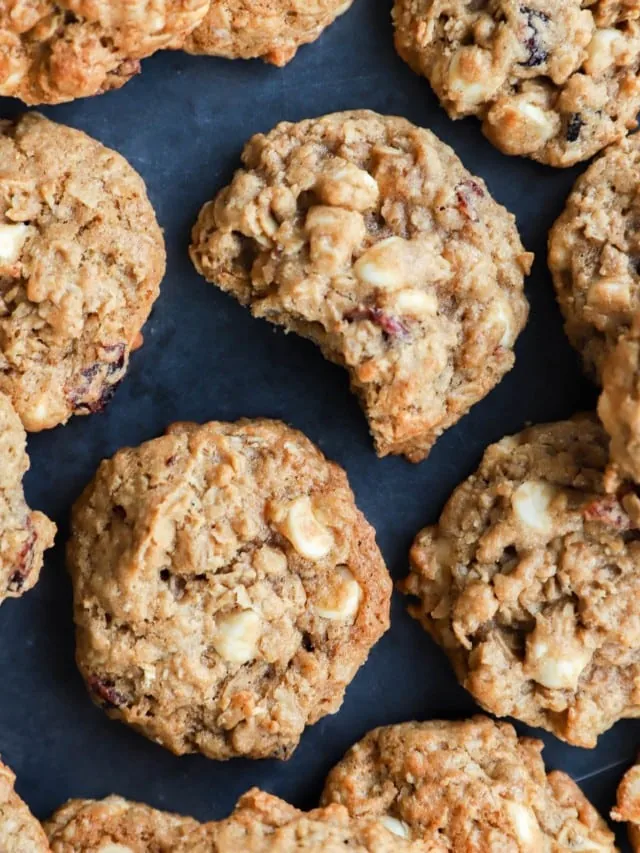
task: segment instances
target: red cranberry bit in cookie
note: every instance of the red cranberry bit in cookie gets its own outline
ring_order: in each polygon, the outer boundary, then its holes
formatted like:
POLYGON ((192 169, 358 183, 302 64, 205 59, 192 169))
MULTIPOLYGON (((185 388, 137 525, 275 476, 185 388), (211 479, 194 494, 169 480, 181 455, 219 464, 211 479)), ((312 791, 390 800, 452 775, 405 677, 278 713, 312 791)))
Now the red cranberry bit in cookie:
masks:
POLYGON ((475 222, 479 221, 479 217, 474 205, 474 197, 483 198, 485 194, 482 188, 476 181, 470 179, 462 182, 457 185, 456 190, 457 206, 461 213, 471 221, 475 222))
POLYGON ((124 696, 115 688, 115 684, 112 680, 102 679, 97 676, 90 676, 87 681, 90 690, 99 701, 104 705, 116 708, 124 706, 127 704, 124 696))
POLYGON ((346 314, 345 318, 349 323, 367 320, 373 323, 382 329, 383 333, 389 338, 400 338, 407 337, 409 333, 409 329, 400 319, 388 314, 380 309, 369 306, 362 306, 346 314))
POLYGON ((532 9, 526 6, 520 6, 520 11, 525 17, 526 21, 524 38, 523 40, 528 52, 528 58, 519 64, 525 67, 535 67, 544 63, 549 55, 542 45, 542 34, 546 25, 550 20, 548 15, 541 11, 532 9))
POLYGON ((27 528, 30 532, 28 537, 17 556, 16 567, 10 576, 7 588, 9 592, 19 593, 23 588, 32 568, 33 557, 33 553, 37 538, 36 532, 32 528, 31 520, 27 520, 27 528))
POLYGON ((583 516, 586 522, 598 522, 619 530, 627 530, 631 525, 630 519, 615 495, 595 499, 583 509, 583 516))

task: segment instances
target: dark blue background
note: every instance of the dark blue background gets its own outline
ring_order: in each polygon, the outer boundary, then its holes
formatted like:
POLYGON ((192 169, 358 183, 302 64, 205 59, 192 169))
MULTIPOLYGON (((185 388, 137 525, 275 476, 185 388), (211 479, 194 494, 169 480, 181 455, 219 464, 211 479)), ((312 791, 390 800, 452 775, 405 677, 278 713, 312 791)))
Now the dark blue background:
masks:
MULTIPOLYGON (((419 528, 435 520, 452 489, 475 468, 487 444, 532 422, 559 419, 595 405, 596 392, 581 375, 577 359, 565 339, 546 264, 546 236, 579 170, 561 171, 502 155, 485 141, 475 120, 453 123, 440 109, 426 82, 413 74, 394 53, 388 0, 356 0, 354 8, 282 71, 257 62, 231 62, 164 52, 143 63, 143 74, 118 92, 45 111, 51 118, 80 128, 122 153, 144 177, 166 235, 169 262, 159 301, 145 330, 145 347, 133 356, 130 372, 105 414, 74 419, 68 426, 29 438, 32 469, 25 483, 30 504, 47 512, 60 526, 56 549, 48 553, 41 583, 21 600, 4 603, 0 613, 0 753, 18 774, 18 789, 40 818, 70 797, 101 797, 111 792, 204 819, 222 818, 248 786, 258 785, 304 807, 315 805, 326 773, 352 743, 373 726, 415 718, 456 717, 473 713, 475 704, 457 683, 443 655, 405 611, 399 596, 394 602, 392 627, 348 691, 342 712, 309 729, 289 763, 239 761, 216 763, 197 756, 178 758, 107 718, 90 703, 74 664, 71 595, 63 554, 70 507, 102 459, 120 447, 158 436, 171 421, 222 419, 259 415, 283 418, 306 433, 347 470, 360 506, 377 530, 380 544, 395 579, 406 573, 408 547, 419 528), (376 459, 363 418, 342 370, 327 363, 313 345, 251 318, 248 312, 196 275, 187 256, 190 229, 202 204, 230 179, 246 138, 279 122, 362 107, 402 116, 431 129, 453 147, 468 168, 485 179, 496 198, 517 214, 524 244, 538 256, 526 289, 532 306, 531 322, 517 344, 517 366, 501 385, 440 440, 428 460, 417 467, 397 458, 376 459)), ((635 755, 639 722, 624 722, 602 737, 596 751, 571 748, 543 733, 547 766, 570 772, 604 813, 612 806, 618 780, 635 755)), ((0 116, 14 115, 22 109, 15 101, 1 100, 0 116)))

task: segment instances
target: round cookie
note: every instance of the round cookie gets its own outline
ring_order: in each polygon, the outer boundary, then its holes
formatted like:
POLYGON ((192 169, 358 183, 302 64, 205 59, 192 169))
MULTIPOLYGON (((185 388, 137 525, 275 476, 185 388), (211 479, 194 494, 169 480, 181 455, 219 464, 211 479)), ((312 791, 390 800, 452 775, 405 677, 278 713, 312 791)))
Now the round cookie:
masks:
POLYGON ((242 58, 246 59, 259 57, 276 66, 284 66, 292 59, 301 45, 315 41, 334 20, 349 9, 354 0, 315 0, 310 5, 309 0, 212 0, 209 10, 204 20, 185 42, 184 48, 188 53, 220 56, 232 59, 242 58))
POLYGON ((276 127, 270 134, 254 136, 243 152, 244 167, 214 201, 204 206, 193 232, 191 256, 201 275, 251 308, 252 313, 316 342, 326 357, 348 369, 352 386, 366 413, 379 455, 403 454, 413 461, 424 459, 438 436, 488 393, 514 364, 513 346, 526 321, 528 310, 522 284, 533 258, 522 247, 513 216, 492 199, 484 183, 467 172, 453 151, 429 132, 401 119, 358 110, 276 127))
POLYGON ((607 435, 594 417, 581 416, 565 422, 534 427, 487 448, 478 471, 455 490, 436 525, 419 532, 411 551, 411 571, 401 588, 416 599, 409 611, 448 653, 460 681, 484 708, 499 716, 510 716, 550 731, 567 742, 584 747, 595 747, 598 736, 623 717, 640 717, 640 500, 634 495, 605 495, 603 476, 607 460, 607 435))
POLYGON ((470 720, 457 722, 446 721, 414 722, 376 729, 354 746, 331 772, 325 786, 322 803, 342 803, 354 817, 382 819, 402 830, 407 838, 441 843, 446 851, 482 851, 486 853, 540 853, 544 851, 587 850, 600 853, 616 853, 613 834, 570 777, 556 771, 547 775, 540 755, 543 745, 541 741, 518 737, 512 726, 479 716, 470 720))
POLYGON ((11 770, 0 762, 0 848, 3 853, 49 853, 49 844, 40 824, 14 790, 15 776, 11 770))
POLYGON ((189 841, 181 853, 270 853, 343 853, 347 850, 351 853, 446 853, 444 847, 414 843, 389 830, 381 820, 367 818, 360 820, 351 818, 344 806, 334 805, 304 813, 276 797, 253 788, 241 798, 233 814, 227 820, 203 826, 189 841))
POLYGON ((346 687, 388 625, 391 583, 371 528, 356 507, 344 471, 324 457, 307 438, 279 421, 262 420, 173 426, 165 437, 122 451, 103 463, 74 509, 68 559, 74 585, 78 664, 95 701, 113 718, 120 719, 176 753, 202 752, 210 758, 290 756, 306 726, 339 709, 346 687))
POLYGON ((157 297, 165 266, 164 240, 141 178, 121 156, 82 133, 31 113, 14 122, 0 122, 0 344, 0 390, 10 396, 27 430, 38 431, 64 423, 73 415, 101 411, 126 371, 131 350, 141 342, 140 331, 157 297))
POLYGON ((122 86, 141 69, 139 60, 162 48, 176 46, 201 22, 209 6, 208 0, 82 0, 24 2, 20 0, 5 0, 0 6, 0 95, 16 97, 28 104, 55 104, 102 93, 122 86))
POLYGON ((53 545, 56 527, 43 513, 30 510, 25 501, 22 480, 30 465, 26 450, 26 435, 21 423, 8 398, 0 392, 0 603, 6 599, 18 597, 33 587, 38 580, 43 563, 43 552, 53 545))
POLYGON ((116 796, 110 796, 101 801, 85 800, 72 800, 56 811, 44 825, 52 853, 174 853, 187 838, 200 826, 194 819, 160 811, 139 803, 133 803, 116 796))
POLYGON ((628 823, 629 839, 634 853, 640 853, 640 764, 637 764, 628 771, 622 779, 618 789, 616 806, 611 812, 611 816, 614 820, 628 823))
POLYGON ((640 104, 640 26, 637 3, 570 0, 489 0, 471 3, 466 0, 394 0, 395 44, 400 55, 416 72, 426 77, 451 118, 475 115, 483 121, 483 132, 496 147, 509 155, 524 155, 554 166, 566 167, 588 158, 635 127, 640 104))

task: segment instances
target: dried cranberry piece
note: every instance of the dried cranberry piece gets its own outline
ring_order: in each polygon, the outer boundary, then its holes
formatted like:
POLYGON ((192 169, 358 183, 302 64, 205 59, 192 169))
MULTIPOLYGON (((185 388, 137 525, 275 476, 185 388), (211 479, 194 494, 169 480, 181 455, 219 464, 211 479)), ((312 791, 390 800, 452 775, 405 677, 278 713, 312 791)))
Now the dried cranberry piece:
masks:
POLYGON ((529 55, 525 61, 519 64, 524 67, 535 67, 544 63, 548 57, 548 53, 543 47, 540 40, 543 25, 549 22, 549 16, 545 13, 541 11, 532 9, 526 6, 520 6, 520 11, 526 18, 526 35, 524 43, 529 55))
POLYGON ((479 221, 479 217, 474 205, 474 197, 481 198, 485 195, 484 191, 480 185, 472 179, 468 179, 459 183, 456 187, 456 192, 457 206, 461 213, 473 222, 479 221))
POLYGON ((113 397, 122 377, 110 382, 111 377, 121 372, 125 364, 126 358, 126 348, 124 343, 106 345, 101 348, 105 354, 113 357, 106 360, 96 362, 89 367, 81 371, 81 379, 77 386, 67 391, 67 396, 77 412, 94 413, 102 411, 113 397), (99 376, 102 383, 102 387, 98 396, 88 401, 84 398, 95 395, 95 389, 91 388, 99 376))
POLYGON ((115 688, 115 684, 112 680, 106 679, 102 679, 97 676, 92 676, 88 678, 88 687, 95 697, 99 700, 102 705, 109 707, 118 708, 126 705, 126 698, 115 688))
POLYGON ((8 591, 18 593, 23 589, 26 581, 32 569, 33 553, 37 537, 30 519, 27 519, 27 528, 29 534, 24 544, 18 553, 14 570, 10 576, 7 587, 8 591))
POLYGON ((616 496, 612 495, 596 499, 583 508, 583 518, 588 522, 598 522, 614 528, 617 530, 626 530, 631 526, 630 519, 616 496))
POLYGON ((351 311, 345 315, 345 319, 349 322, 355 322, 364 320, 368 320, 381 328, 384 334, 390 338, 399 338, 406 337, 409 333, 408 327, 399 319, 377 308, 369 306, 363 306, 351 311))
POLYGON ((586 124, 579 113, 575 113, 570 116, 565 133, 566 140, 570 142, 575 142, 579 138, 582 128, 586 124))

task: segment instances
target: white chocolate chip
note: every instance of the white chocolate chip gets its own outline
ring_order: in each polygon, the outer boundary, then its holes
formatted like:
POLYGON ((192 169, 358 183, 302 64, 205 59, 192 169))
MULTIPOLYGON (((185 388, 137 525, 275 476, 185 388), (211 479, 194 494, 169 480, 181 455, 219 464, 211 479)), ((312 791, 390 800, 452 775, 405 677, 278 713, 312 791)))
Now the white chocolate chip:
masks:
POLYGON ((569 604, 548 614, 538 616, 536 627, 527 638, 525 667, 528 676, 548 689, 561 689, 576 690, 581 675, 591 658, 591 651, 581 641, 574 608, 569 604))
POLYGON ((512 100, 512 106, 517 114, 524 129, 525 129, 540 142, 544 142, 553 137, 556 132, 556 125, 553 116, 523 96, 518 96, 512 100))
POLYGON ((453 57, 449 67, 448 78, 448 91, 450 96, 460 110, 468 110, 488 100, 494 92, 496 87, 496 81, 491 69, 491 54, 487 51, 474 47, 462 47, 453 57))
POLYGON ((279 525, 279 529, 290 542, 300 556, 313 561, 318 561, 324 558, 331 550, 334 544, 334 539, 330 530, 318 521, 314 513, 310 498, 306 496, 298 498, 288 505, 284 518, 279 525))
POLYGON ((584 68, 589 75, 598 76, 604 73, 609 67, 615 63, 618 50, 625 42, 621 32, 613 28, 597 28, 587 48, 588 57, 584 63, 584 68))
POLYGON ((589 650, 583 649, 578 650, 572 649, 564 650, 543 642, 536 642, 527 644, 527 669, 538 683, 550 689, 563 689, 576 690, 580 676, 591 657, 589 650))
POLYGON ((552 525, 552 519, 549 513, 550 506, 556 494, 556 489, 544 481, 528 481, 519 486, 512 496, 511 502, 515 513, 519 521, 527 527, 540 532, 547 531, 552 525))
POLYGON ((544 849, 543 839, 539 823, 533 810, 529 807, 517 802, 507 800, 505 803, 506 810, 518 840, 519 848, 524 853, 538 853, 544 849))
POLYGON ((408 825, 403 821, 388 815, 384 815, 378 820, 389 832, 398 837, 406 839, 410 839, 410 833, 408 825))
POLYGON ((20 256, 21 251, 28 235, 29 227, 22 223, 17 223, 13 224, 0 224, 0 265, 7 265, 15 263, 20 256))
POLYGON ((359 609, 362 598, 362 589, 350 571, 345 567, 338 567, 333 577, 329 578, 326 587, 322 588, 315 604, 315 611, 323 618, 335 621, 353 620, 359 609))
POLYGON ((383 290, 397 290, 414 286, 419 287, 425 283, 441 281, 451 276, 450 264, 442 257, 441 252, 431 238, 418 238, 414 240, 405 240, 397 236, 393 236, 379 242, 366 251, 358 260, 354 266, 354 273, 361 282, 370 287, 383 290))
POLYGON ((496 328, 501 335, 499 342, 499 346, 506 348, 511 348, 515 340, 513 314, 510 307, 505 299, 497 298, 490 306, 485 316, 485 321, 489 327, 496 328))
POLYGON ((435 316, 438 312, 438 300, 435 293, 415 288, 409 288, 399 291, 394 300, 394 308, 399 314, 420 317, 426 315, 435 316))
POLYGON ((255 659, 262 629, 260 617, 253 611, 247 610, 227 615, 218 620, 214 637, 212 643, 217 653, 228 663, 243 664, 255 659))
POLYGON ((379 190, 377 182, 369 173, 348 161, 337 161, 328 171, 319 177, 315 188, 318 198, 325 204, 346 208, 354 211, 365 212, 375 207, 379 198, 379 190))

